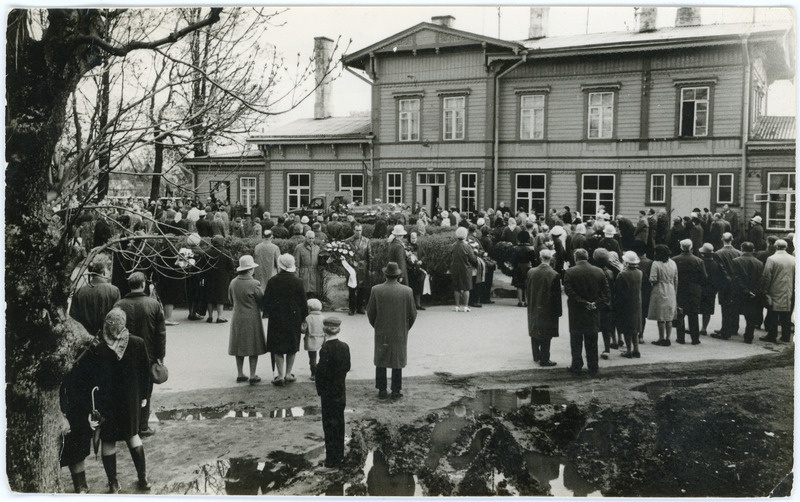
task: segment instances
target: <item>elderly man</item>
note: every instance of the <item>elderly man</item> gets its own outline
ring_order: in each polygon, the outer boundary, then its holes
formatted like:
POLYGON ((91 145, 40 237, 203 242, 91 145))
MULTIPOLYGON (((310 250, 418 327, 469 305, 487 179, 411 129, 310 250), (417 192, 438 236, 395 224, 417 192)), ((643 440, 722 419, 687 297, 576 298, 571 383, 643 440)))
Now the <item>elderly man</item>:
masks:
POLYGON ((721 214, 722 218, 726 220, 730 225, 731 229, 730 231, 735 238, 740 232, 739 219, 738 213, 737 213, 731 209, 728 204, 724 204, 722 213, 721 214))
POLYGON ((733 247, 732 243, 733 239, 733 235, 729 232, 722 233, 722 247, 715 252, 715 259, 720 265, 723 273, 720 282, 718 290, 718 300, 721 308, 722 320, 722 327, 714 334, 723 339, 728 339, 732 336, 738 335, 739 323, 739 312, 737 304, 737 296, 734 290, 732 264, 733 260, 741 256, 741 252, 733 247))
POLYGON ((572 358, 572 362, 568 370, 573 374, 579 374, 584 364, 582 354, 584 346, 590 376, 595 376, 599 375, 597 338, 599 327, 599 316, 598 305, 608 303, 610 296, 609 286, 604 271, 588 263, 588 252, 584 249, 577 249, 574 254, 576 264, 564 273, 564 286, 568 299, 570 341, 572 358))
POLYGON ((688 317, 691 342, 694 346, 700 344, 699 335, 699 312, 703 281, 708 277, 703 261, 692 253, 693 243, 690 239, 680 240, 681 254, 673 258, 678 270, 678 285, 676 293, 678 311, 676 337, 677 343, 685 344, 685 333, 684 316, 688 317))
POLYGON ((305 240, 296 245, 294 252, 294 257, 298 271, 298 276, 302 281, 307 298, 317 298, 321 291, 321 278, 318 266, 318 257, 320 249, 315 242, 315 233, 310 230, 305 233, 305 240))
POLYGON ((259 265, 254 271, 254 276, 265 288, 268 281, 278 273, 278 257, 281 255, 279 247, 272 241, 274 236, 272 230, 263 230, 263 240, 255 246, 253 257, 255 262, 259 265))
POLYGON ((349 315, 354 315, 357 311, 360 315, 365 313, 365 307, 368 300, 369 272, 370 267, 371 249, 370 240, 363 236, 363 226, 357 223, 354 227, 354 235, 345 240, 353 249, 354 253, 353 262, 356 275, 355 280, 355 285, 351 286, 351 281, 348 281, 349 303, 349 315))
POLYGON ((756 251, 760 251, 766 248, 766 244, 764 238, 764 228, 762 224, 762 217, 759 215, 755 215, 750 221, 751 225, 747 233, 747 240, 753 244, 756 251))
MULTIPOLYGON (((133 272, 128 279, 128 285, 131 291, 115 305, 124 311, 126 315, 126 326, 131 335, 138 336, 144 340, 149 366, 157 361, 162 364, 165 356, 166 346, 166 335, 164 311, 160 303, 145 293, 146 277, 142 272, 133 272)), ((148 425, 151 406, 153 383, 149 372, 147 372, 147 388, 145 393, 142 397, 147 400, 141 411, 139 429, 139 435, 145 437, 153 435, 154 431, 148 425)))
POLYGON ((778 325, 781 325, 781 342, 791 342, 791 315, 794 307, 795 257, 786 252, 787 242, 781 238, 775 242, 775 253, 766 260, 761 280, 761 289, 766 298, 770 322, 767 323, 767 335, 759 339, 762 341, 777 342, 778 325))
POLYGON ((107 255, 100 254, 93 259, 88 268, 89 276, 89 284, 82 287, 76 291, 73 297, 69 312, 70 316, 82 324, 91 335, 98 336, 102 328, 107 314, 120 299, 121 295, 119 289, 109 281, 111 262, 107 255))
POLYGON ((388 261, 397 263, 401 271, 400 280, 404 285, 409 285, 405 248, 402 241, 402 237, 406 235, 407 233, 403 225, 397 225, 394 226, 391 234, 393 238, 388 247, 388 261))
POLYGON ((391 385, 391 399, 402 398, 402 368, 406 367, 408 333, 416 320, 417 312, 415 307, 412 289, 397 282, 403 271, 396 262, 390 261, 383 270, 386 277, 385 282, 372 288, 367 308, 368 320, 375 329, 374 363, 376 367, 376 387, 379 391, 378 398, 383 399, 390 396, 387 392, 387 368, 392 368, 391 385))
POLYGON ((541 264, 528 271, 526 279, 526 297, 528 301, 527 311, 528 323, 528 332, 531 342, 533 360, 543 367, 555 366, 557 364, 550 360, 550 351, 551 339, 558 336, 558 323, 562 314, 561 287, 560 275, 550 266, 555 252, 544 248, 539 254, 541 264))
POLYGON ((755 328, 763 323, 763 299, 760 288, 760 282, 764 268, 764 264, 754 256, 754 247, 751 242, 746 241, 741 244, 742 256, 735 258, 732 263, 732 267, 734 290, 739 311, 744 315, 746 324, 744 335, 744 342, 749 344, 753 342, 755 328))

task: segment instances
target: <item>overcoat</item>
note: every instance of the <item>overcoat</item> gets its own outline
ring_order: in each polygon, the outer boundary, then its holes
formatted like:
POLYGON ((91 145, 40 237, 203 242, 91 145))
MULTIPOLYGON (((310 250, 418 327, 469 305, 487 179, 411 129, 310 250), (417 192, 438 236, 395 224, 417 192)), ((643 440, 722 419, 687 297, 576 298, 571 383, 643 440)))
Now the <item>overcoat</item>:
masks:
POLYGON ((129 439, 139 433, 141 402, 146 396, 149 385, 149 364, 144 341, 137 336, 129 335, 128 343, 122 358, 118 359, 117 354, 109 348, 107 344, 101 343, 97 350, 97 377, 96 384, 99 388, 96 395, 96 405, 104 420, 100 430, 100 438, 104 441, 114 442, 129 439))
POLYGON ((272 242, 263 241, 255 246, 253 256, 254 260, 259 266, 254 271, 254 277, 261 283, 262 287, 266 287, 267 281, 277 274, 278 268, 278 258, 281 253, 277 245, 272 242))
POLYGON ((755 250, 758 251, 762 250, 766 248, 766 243, 764 239, 764 228, 761 224, 757 223, 753 223, 753 224, 748 231, 747 236, 747 240, 751 242, 755 246, 755 250))
POLYGON ((601 269, 590 264, 586 260, 582 260, 564 272, 564 288, 568 298, 569 322, 569 330, 574 333, 597 332, 599 328, 599 306, 610 302, 610 291, 606 275, 601 269), (592 310, 587 309, 586 303, 597 303, 598 309, 592 310))
POLYGON ((321 292, 320 280, 321 276, 318 266, 318 255, 321 248, 316 244, 307 245, 304 241, 295 246, 294 255, 298 275, 302 282, 306 293, 314 293, 321 292))
POLYGON ((458 239, 451 247, 451 257, 450 270, 452 283, 454 291, 468 291, 472 289, 472 271, 478 264, 477 258, 473 249, 465 240, 458 239))
POLYGON ((304 350, 309 351, 319 351, 325 340, 324 338, 323 323, 325 319, 321 311, 311 311, 304 321, 305 324, 301 326, 304 336, 304 350))
POLYGON ((677 301, 677 305, 683 309, 686 314, 699 314, 702 289, 702 285, 707 277, 706 270, 702 260, 688 252, 684 252, 673 258, 678 270, 678 286, 676 291, 677 301))
POLYGON ((141 338, 145 344, 145 349, 151 363, 164 358, 166 349, 166 332, 163 308, 158 301, 149 297, 143 292, 130 292, 114 306, 121 308, 126 314, 126 326, 131 335, 141 338))
POLYGON ((235 356, 256 356, 266 353, 267 349, 264 337, 264 331, 259 308, 263 295, 260 283, 255 279, 245 274, 240 274, 231 281, 229 287, 229 295, 233 308, 232 319, 230 325, 228 354, 235 356))
POLYGON ((701 296, 699 309, 699 313, 706 315, 713 315, 715 311, 715 300, 718 292, 723 288, 727 288, 726 276, 720 264, 712 253, 708 255, 700 255, 706 269, 707 276, 701 283, 701 296))
POLYGON ((119 289, 104 278, 96 277, 91 283, 78 289, 73 296, 69 312, 71 316, 83 325, 90 334, 96 336, 102 329, 106 314, 111 310, 116 302, 120 300, 121 295, 119 289))
POLYGON ((528 271, 526 281, 526 297, 528 301, 527 310, 529 336, 535 339, 545 341, 558 336, 559 319, 562 315, 561 285, 560 276, 550 265, 543 263, 528 271))
POLYGON ((291 272, 282 271, 268 281, 264 294, 262 307, 264 312, 268 314, 269 318, 267 332, 267 351, 278 354, 293 354, 299 350, 302 323, 309 314, 303 282, 291 272))
POLYGON ((367 307, 367 314, 369 322, 374 328, 374 363, 376 367, 391 368, 402 368, 406 366, 407 360, 407 346, 408 332, 415 322, 417 313, 411 288, 388 279, 386 283, 372 287, 367 307))
POLYGON ((777 250, 774 254, 767 259, 762 275, 761 288, 766 297, 769 308, 774 311, 785 312, 792 310, 794 301, 795 261, 795 257, 789 254, 784 250, 777 250))
POLYGON ((388 244, 388 257, 387 261, 393 261, 397 263, 401 271, 402 284, 406 285, 410 284, 408 275, 406 259, 405 247, 398 237, 388 244))
POLYGON ((320 350, 320 358, 315 371, 315 382, 317 393, 322 399, 323 404, 337 404, 342 406, 346 405, 346 375, 351 367, 349 346, 337 339, 330 339, 325 341, 320 350))
POLYGON ((226 254, 223 250, 211 248, 207 251, 206 258, 208 262, 206 270, 204 274, 205 286, 205 298, 207 303, 218 304, 224 304, 228 302, 228 291, 231 277, 235 269, 232 258, 226 254))
POLYGON ((649 307, 647 315, 647 319, 658 321, 671 321, 675 318, 677 305, 676 292, 678 285, 678 273, 676 265, 671 258, 667 262, 653 261, 649 276, 649 281, 652 285, 649 307))
POLYGON ((362 235, 359 239, 354 235, 345 240, 354 250, 353 264, 356 272, 357 286, 361 288, 367 287, 368 283, 368 276, 371 253, 371 247, 370 240, 362 235))
POLYGON ((734 259, 732 263, 734 290, 736 294, 736 301, 747 323, 753 325, 760 325, 763 320, 763 297, 760 287, 760 282, 763 272, 764 264, 751 253, 734 259))
POLYGON ((642 313, 642 308, 641 304, 642 271, 634 268, 626 268, 618 274, 614 282, 613 307, 614 318, 616 327, 619 332, 625 334, 635 334, 640 332, 642 327, 641 317, 642 313))

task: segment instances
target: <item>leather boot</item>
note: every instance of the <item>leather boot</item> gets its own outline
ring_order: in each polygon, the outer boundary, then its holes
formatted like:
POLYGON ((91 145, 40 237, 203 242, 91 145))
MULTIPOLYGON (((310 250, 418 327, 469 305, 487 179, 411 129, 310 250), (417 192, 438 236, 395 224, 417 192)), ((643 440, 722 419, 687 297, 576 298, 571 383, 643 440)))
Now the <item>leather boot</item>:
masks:
POLYGON ((118 482, 117 477, 116 454, 104 455, 101 456, 104 469, 107 475, 109 488, 109 493, 113 493, 115 494, 120 492, 120 486, 118 482))
POLYGON ((71 473, 74 489, 75 493, 80 494, 88 493, 89 491, 88 485, 86 479, 86 475, 85 470, 77 473, 71 473))
POLYGON ((146 465, 144 449, 142 445, 129 449, 133 462, 137 472, 138 480, 138 488, 141 490, 148 490, 152 487, 147 479, 146 470, 146 465))

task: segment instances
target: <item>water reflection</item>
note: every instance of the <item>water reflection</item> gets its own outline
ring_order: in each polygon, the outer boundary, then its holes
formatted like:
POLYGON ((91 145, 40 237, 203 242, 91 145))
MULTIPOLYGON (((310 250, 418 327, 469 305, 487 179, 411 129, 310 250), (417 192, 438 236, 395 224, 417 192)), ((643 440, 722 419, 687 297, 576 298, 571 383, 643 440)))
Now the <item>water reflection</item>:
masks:
POLYGON ((559 456, 553 457, 534 452, 528 452, 524 457, 529 474, 539 482, 542 487, 555 497, 602 497, 602 493, 592 484, 586 481, 580 476, 572 463, 565 458, 559 456))
POLYGON ((423 496, 422 489, 416 476, 408 472, 402 472, 390 474, 388 464, 384 456, 380 450, 375 450, 368 453, 364 468, 366 475, 367 495, 372 496, 423 496))
MULTIPOLYGON (((157 411, 154 413, 155 417, 155 421, 164 421, 173 420, 188 421, 214 419, 241 418, 261 418, 265 417, 274 418, 288 418, 310 416, 317 416, 321 415, 321 408, 318 406, 305 406, 303 407, 278 408, 269 411, 244 408, 229 408, 213 407, 181 409, 157 411)), ((353 409, 347 408, 344 413, 353 413, 353 409)))

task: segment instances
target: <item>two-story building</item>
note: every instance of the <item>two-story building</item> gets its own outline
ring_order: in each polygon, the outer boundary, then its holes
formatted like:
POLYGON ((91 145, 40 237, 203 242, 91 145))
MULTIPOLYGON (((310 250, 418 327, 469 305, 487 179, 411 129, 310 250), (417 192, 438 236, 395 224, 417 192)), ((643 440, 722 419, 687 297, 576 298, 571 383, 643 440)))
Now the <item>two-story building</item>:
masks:
POLYGON ((784 130, 793 134, 770 139, 758 135, 778 119, 765 116, 766 90, 775 80, 794 78, 794 28, 791 24, 771 23, 701 25, 697 8, 679 8, 675 27, 655 29, 655 7, 638 11, 636 31, 545 37, 541 20, 548 18, 545 8, 532 8, 531 39, 506 41, 456 30, 449 15, 421 23, 343 58, 345 66, 361 72, 372 84, 372 131, 375 135, 373 193, 389 202, 419 203, 430 208, 455 206, 463 212, 501 205, 540 212, 566 206, 594 215, 602 204, 607 212, 634 216, 646 206, 684 216, 694 208, 720 209, 724 204, 765 214, 769 229, 784 231, 794 227, 794 142, 794 119, 784 119, 784 130), (778 198, 786 203, 779 214, 778 198))

